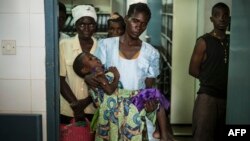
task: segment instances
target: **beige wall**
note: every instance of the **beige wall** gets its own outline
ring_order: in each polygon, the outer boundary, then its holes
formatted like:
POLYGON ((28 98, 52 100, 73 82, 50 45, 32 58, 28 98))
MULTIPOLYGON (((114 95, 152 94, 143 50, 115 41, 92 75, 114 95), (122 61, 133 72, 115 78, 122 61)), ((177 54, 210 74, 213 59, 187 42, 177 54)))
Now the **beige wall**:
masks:
POLYGON ((196 39, 197 25, 197 0, 188 0, 184 1, 180 0, 174 0, 173 9, 173 39, 172 44, 173 42, 172 51, 172 66, 171 97, 171 112, 170 117, 171 123, 178 124, 191 124, 192 112, 194 101, 195 85, 195 81, 188 73, 189 63, 193 48, 196 39))
POLYGON ((44 0, 0 0, 0 20, 1 18, 0 27, 0 42, 3 40, 16 40, 16 55, 2 55, 2 48, 0 52, 0 113, 31 113, 42 114, 43 118, 43 129, 44 141, 45 141, 46 137, 46 120, 45 77, 45 39, 44 4, 44 0))

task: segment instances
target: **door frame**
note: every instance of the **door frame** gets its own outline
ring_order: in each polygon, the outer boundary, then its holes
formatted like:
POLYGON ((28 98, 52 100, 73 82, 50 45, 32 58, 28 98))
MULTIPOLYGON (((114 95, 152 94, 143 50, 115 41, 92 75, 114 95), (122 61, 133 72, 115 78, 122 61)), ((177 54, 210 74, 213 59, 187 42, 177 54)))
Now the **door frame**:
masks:
POLYGON ((46 117, 47 125, 47 141, 57 141, 59 138, 59 93, 60 95, 59 88, 59 77, 58 52, 58 24, 57 20, 58 14, 58 0, 44 0, 45 23, 45 49, 46 59, 45 63, 46 67, 46 101, 47 119, 46 117))

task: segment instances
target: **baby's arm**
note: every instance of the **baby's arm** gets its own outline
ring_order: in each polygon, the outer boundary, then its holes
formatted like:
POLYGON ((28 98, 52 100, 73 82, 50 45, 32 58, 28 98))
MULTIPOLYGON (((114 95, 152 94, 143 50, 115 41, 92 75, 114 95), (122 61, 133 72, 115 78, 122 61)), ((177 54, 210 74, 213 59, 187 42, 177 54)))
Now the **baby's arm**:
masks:
POLYGON ((159 102, 156 100, 149 100, 147 101, 146 101, 144 105, 145 111, 149 113, 155 111, 158 107, 159 102))
POLYGON ((113 92, 117 89, 120 76, 118 70, 117 71, 116 67, 110 67, 109 70, 111 72, 114 74, 114 78, 112 82, 110 84, 108 81, 106 77, 105 76, 105 75, 100 76, 98 79, 98 80, 100 84, 100 85, 106 94, 110 95, 114 93, 113 92))
MULTIPOLYGON (((159 102, 155 100, 149 100, 147 101, 146 101, 144 105, 146 112, 152 112, 157 109, 158 105, 159 102)), ((153 88, 155 84, 155 78, 148 78, 148 76, 145 80, 146 89, 147 88, 153 88)))
POLYGON ((145 80, 146 89, 147 88, 152 88, 155 84, 155 78, 148 78, 148 76, 145 80))

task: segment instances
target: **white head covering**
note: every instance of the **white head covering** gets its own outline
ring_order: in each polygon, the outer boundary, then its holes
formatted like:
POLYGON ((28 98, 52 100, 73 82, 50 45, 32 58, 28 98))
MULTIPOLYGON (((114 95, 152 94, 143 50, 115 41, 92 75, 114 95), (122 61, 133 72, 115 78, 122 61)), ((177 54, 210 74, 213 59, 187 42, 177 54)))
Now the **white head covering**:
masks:
POLYGON ((93 7, 89 5, 79 5, 75 7, 72 9, 72 14, 74 22, 75 24, 77 20, 81 18, 86 16, 91 17, 96 21, 97 21, 97 17, 96 12, 94 8, 95 7, 93 7))

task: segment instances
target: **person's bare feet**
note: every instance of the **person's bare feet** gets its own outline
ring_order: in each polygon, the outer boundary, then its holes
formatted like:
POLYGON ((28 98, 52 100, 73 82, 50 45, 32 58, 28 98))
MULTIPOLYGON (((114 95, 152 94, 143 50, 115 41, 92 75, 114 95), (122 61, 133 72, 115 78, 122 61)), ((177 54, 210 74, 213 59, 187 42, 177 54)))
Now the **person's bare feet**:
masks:
POLYGON ((174 139, 172 135, 170 134, 166 134, 166 137, 162 136, 161 135, 159 130, 156 130, 154 131, 152 136, 154 137, 152 138, 159 139, 161 140, 159 141, 174 141, 174 139))
POLYGON ((155 130, 152 136, 157 139, 160 139, 161 138, 159 130, 155 130))

